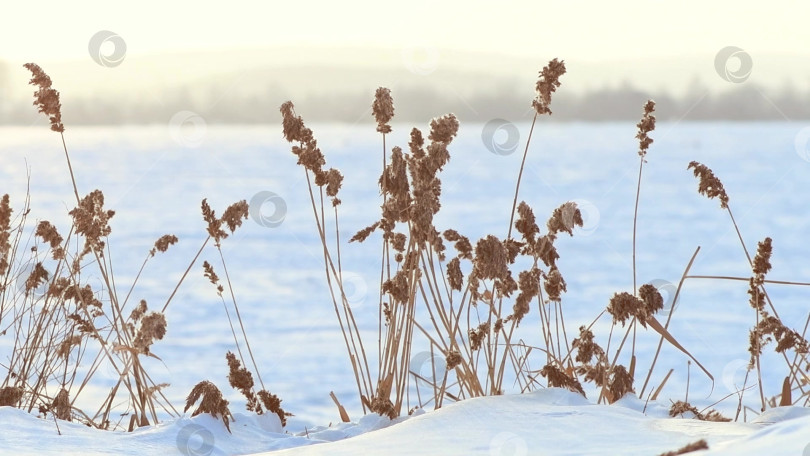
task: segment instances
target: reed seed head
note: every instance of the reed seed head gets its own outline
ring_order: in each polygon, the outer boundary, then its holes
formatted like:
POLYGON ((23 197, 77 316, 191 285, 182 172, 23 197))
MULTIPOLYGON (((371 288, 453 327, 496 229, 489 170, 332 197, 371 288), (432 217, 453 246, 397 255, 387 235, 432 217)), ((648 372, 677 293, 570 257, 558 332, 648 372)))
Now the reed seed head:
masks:
POLYGON ((380 222, 375 222, 375 223, 358 231, 350 240, 349 242, 363 242, 380 226, 380 222))
POLYGON ((551 269, 545 278, 544 284, 544 288, 547 294, 548 300, 557 302, 561 302, 561 294, 567 290, 566 283, 558 269, 556 266, 551 268, 551 269))
POLYGON ((0 276, 4 276, 8 271, 10 265, 9 264, 8 259, 11 248, 10 242, 11 236, 11 215, 13 211, 10 205, 10 199, 8 194, 4 194, 0 201, 0 276))
POLYGON ((18 403, 22 397, 24 393, 24 389, 20 387, 9 386, 7 387, 0 387, 0 407, 16 407, 18 403))
POLYGON ((418 160, 424 157, 426 153, 423 148, 424 144, 424 139, 422 134, 420 130, 416 128, 413 128, 410 134, 409 149, 411 153, 411 159, 418 160))
POLYGON ((391 237, 391 246, 395 251, 400 253, 404 253, 406 246, 407 240, 407 236, 403 233, 394 233, 391 237))
POLYGON ((764 276, 769 272, 772 267, 770 260, 772 253, 772 240, 770 237, 766 237, 763 241, 759 242, 756 254, 753 263, 753 273, 758 276, 760 275, 764 276))
POLYGON ((556 260, 560 258, 560 256, 555 247, 554 243, 556 236, 551 234, 547 234, 540 237, 534 246, 529 246, 529 253, 534 256, 542 260, 547 267, 556 267, 556 260))
POLYGON ((38 106, 38 111, 48 116, 51 124, 51 130, 62 133, 65 129, 61 119, 61 108, 60 95, 58 91, 52 88, 52 82, 50 78, 39 65, 32 63, 28 63, 23 66, 32 73, 32 78, 29 83, 38 87, 38 91, 34 92, 35 100, 33 104, 38 106))
POLYGON ((444 238, 449 242, 454 242, 454 247, 459 253, 459 257, 465 259, 472 260, 473 258, 472 254, 473 250, 470 242, 468 238, 460 234, 456 230, 448 229, 443 232, 444 238))
POLYGON ((377 122, 377 131, 384 134, 391 132, 391 128, 388 124, 394 115, 394 105, 390 89, 382 87, 379 87, 376 91, 374 100, 372 104, 372 112, 377 122))
POLYGON ((709 447, 705 439, 700 439, 700 440, 690 443, 682 447, 677 450, 664 453, 658 456, 677 456, 693 452, 700 450, 709 449, 709 447))
POLYGON ((232 352, 228 351, 226 354, 226 358, 229 369, 228 379, 230 386, 238 390, 250 400, 253 395, 252 390, 254 386, 254 381, 251 372, 241 366, 240 362, 232 352))
POLYGON ((613 317, 614 324, 617 322, 621 322, 624 327, 626 320, 631 317, 640 315, 643 311, 643 302, 631 294, 626 292, 622 292, 620 293, 615 293, 614 295, 610 300, 607 310, 613 317))
POLYGON ((25 282, 25 292, 27 295, 30 291, 35 289, 49 280, 50 274, 44 267, 41 262, 37 262, 34 267, 33 270, 25 282))
POLYGON ((162 253, 167 251, 170 246, 178 242, 178 238, 174 235, 167 234, 162 236, 155 242, 154 246, 150 251, 150 255, 153 256, 158 252, 162 253))
POLYGON ((581 211, 574 202, 569 201, 561 205, 553 211, 552 215, 547 222, 548 233, 555 236, 561 232, 566 232, 573 237, 573 229, 577 226, 581 227, 585 224, 582 216, 581 211))
POLYGON ((71 410, 72 412, 68 390, 63 387, 52 401, 50 409, 54 416, 58 419, 68 421, 72 421, 71 410))
POLYGON ((219 243, 219 240, 227 237, 227 233, 221 229, 222 221, 216 217, 215 211, 210 206, 207 202, 207 198, 202 200, 201 207, 203 218, 207 225, 207 231, 212 238, 219 243))
POLYGON ((104 194, 99 190, 94 190, 79 201, 79 206, 69 212, 72 217, 76 233, 85 236, 85 252, 94 251, 98 252, 103 255, 105 244, 104 239, 112 232, 109 223, 110 219, 114 216, 115 212, 111 210, 104 210, 104 194))
POLYGON ((447 273, 449 285, 452 290, 461 291, 463 284, 463 274, 460 267, 460 261, 458 257, 457 257, 450 260, 447 265, 447 273))
POLYGON ((691 161, 686 169, 693 169, 694 176, 699 178, 699 185, 698 192, 703 195, 711 199, 718 197, 721 203, 721 208, 728 209, 729 198, 724 189, 722 182, 714 174, 711 169, 704 165, 695 161, 691 161))
POLYGON ((199 406, 193 411, 192 416, 193 417, 203 413, 208 413, 212 415, 216 418, 218 414, 220 416, 230 434, 229 419, 232 415, 228 408, 229 402, 223 398, 221 391, 211 381, 202 381, 195 385, 186 400, 184 411, 185 412, 190 408, 201 398, 199 406))
MULTIPOLYGON (((653 315, 662 309, 664 305, 663 298, 657 288, 651 284, 644 284, 639 289, 639 297, 643 303, 643 313, 644 317, 653 315)), ((641 323, 646 326, 643 319, 641 319, 641 323)))
POLYGON ((479 240, 475 248, 475 258, 473 262, 474 272, 477 278, 484 279, 505 279, 509 272, 507 264, 507 252, 502 242, 496 236, 489 235, 479 240))
POLYGON ((440 142, 446 144, 450 144, 458 132, 459 126, 459 122, 454 114, 451 113, 441 117, 432 119, 430 123, 431 132, 429 136, 429 139, 434 142, 440 142))
POLYGON ((528 313, 530 309, 530 303, 540 292, 540 282, 542 274, 541 270, 535 266, 528 270, 522 271, 518 274, 518 288, 520 292, 516 298, 513 308, 513 319, 518 325, 528 313))
POLYGON ((470 344, 470 348, 472 351, 476 351, 480 349, 485 341, 486 337, 489 333, 490 327, 489 323, 484 323, 480 324, 477 328, 469 330, 470 344))
POLYGON ((222 220, 228 227, 231 233, 234 233, 236 229, 242 225, 243 220, 247 220, 249 216, 249 206, 245 199, 240 201, 229 206, 223 213, 222 220))
POLYGON ((283 135, 288 142, 309 143, 313 138, 312 131, 304 125, 302 117, 296 115, 292 101, 286 101, 280 108, 283 118, 283 135))
POLYGON ((776 341, 775 351, 778 353, 783 353, 787 350, 792 349, 798 354, 807 354, 810 347, 807 340, 800 334, 796 331, 786 327, 780 319, 760 311, 760 319, 757 325, 750 331, 749 338, 749 351, 752 355, 751 366, 753 365, 755 358, 761 355, 762 348, 768 343, 772 341, 776 341))
POLYGON ((326 185, 326 192, 327 196, 332 197, 334 201, 342 185, 343 177, 342 173, 338 170, 334 168, 330 168, 326 173, 327 184, 326 185))
POLYGON ((279 416, 283 428, 287 423, 287 417, 293 416, 293 414, 285 411, 281 406, 282 401, 276 394, 272 394, 265 390, 260 390, 257 395, 268 411, 275 413, 279 416))
POLYGON ((132 312, 131 311, 130 320, 135 321, 139 321, 141 317, 145 314, 148 309, 147 302, 142 299, 132 312))
POLYGON ((641 121, 637 124, 638 132, 635 138, 639 139, 639 156, 644 158, 650 145, 653 143, 653 139, 648 136, 648 133, 652 132, 655 128, 656 117, 653 114, 655 107, 655 102, 652 100, 648 100, 644 106, 644 113, 641 121))
POLYGON ((382 291, 388 294, 393 298, 394 302, 404 304, 409 302, 409 298, 408 271, 408 267, 402 267, 391 279, 387 280, 383 283, 382 291))
POLYGON ((592 361, 594 356, 599 356, 604 355, 604 351, 594 340, 594 333, 584 326, 580 326, 580 336, 573 341, 572 346, 573 348, 577 349, 576 361, 583 364, 587 364, 592 361))
POLYGON ((518 219, 515 223, 516 230, 522 235, 524 240, 530 245, 534 244, 536 241, 536 237, 539 233, 539 228, 536 222, 536 219, 530 206, 525 201, 521 201, 517 209, 518 219))
POLYGON ((458 366, 462 363, 463 359, 461 355, 457 350, 451 349, 446 356, 446 369, 453 369, 458 366))
POLYGON ((537 95, 532 104, 538 115, 547 114, 551 114, 552 112, 549 107, 551 103, 551 99, 552 95, 560 85, 559 79, 566 71, 564 61, 560 61, 556 58, 549 62, 549 64, 543 68, 539 75, 536 85, 536 89, 537 95))
POLYGON ((218 294, 222 295, 221 294, 224 290, 223 286, 219 282, 219 278, 215 272, 212 266, 208 261, 204 261, 203 266, 204 272, 204 276, 209 279, 210 282, 216 286, 218 294))
POLYGON ((541 369, 540 374, 544 377, 548 379, 549 385, 551 387, 565 388, 573 392, 578 392, 584 396, 585 394, 581 384, 575 376, 569 375, 556 365, 551 363, 548 363, 541 369))
POLYGON ((61 246, 63 239, 56 228, 49 221, 41 221, 36 228, 35 235, 40 237, 46 243, 50 244, 51 249, 55 250, 61 246))
POLYGON ((633 386, 633 378, 627 370, 625 366, 621 365, 616 365, 611 371, 611 379, 608 385, 608 389, 612 397, 611 403, 615 402, 623 397, 628 393, 632 393, 634 391, 633 386))
POLYGON ((142 317, 140 323, 140 327, 132 345, 141 353, 147 354, 150 353, 150 346, 157 340, 162 340, 166 333, 167 324, 164 314, 157 312, 151 312, 142 317))
MULTIPOLYGON (((678 400, 672 404, 669 411, 669 415, 672 417, 681 416, 688 412, 693 414, 695 418, 702 421, 725 422, 729 422, 732 420, 723 416, 717 410, 713 409, 706 413, 702 413, 693 405, 687 402, 678 400)), ((689 451, 695 451, 699 449, 707 449, 708 447, 705 441, 702 440, 689 445, 689 446, 694 448, 689 451)), ((671 453, 674 454, 683 454, 681 453, 671 453)))

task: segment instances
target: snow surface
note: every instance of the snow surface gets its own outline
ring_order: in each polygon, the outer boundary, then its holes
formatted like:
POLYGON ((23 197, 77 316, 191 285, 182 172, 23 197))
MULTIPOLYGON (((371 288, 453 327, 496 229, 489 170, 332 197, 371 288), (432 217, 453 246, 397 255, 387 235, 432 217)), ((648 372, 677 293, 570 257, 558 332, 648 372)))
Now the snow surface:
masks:
POLYGON ((810 409, 797 407, 772 409, 750 423, 726 423, 704 422, 689 418, 668 418, 665 404, 649 403, 644 414, 644 403, 636 398, 626 398, 612 405, 593 405, 580 395, 564 390, 551 388, 521 395, 475 398, 434 411, 392 421, 376 415, 365 416, 356 423, 313 429, 304 435, 283 434, 277 417, 236 415, 229 434, 221 422, 208 415, 180 419, 128 433, 99 431, 71 423, 59 422, 59 436, 55 423, 8 407, 0 408, 0 423, 4 424, 0 438, 0 454, 36 454, 205 455, 258 454, 289 455, 349 455, 368 454, 403 455, 420 454, 482 456, 501 455, 603 455, 650 456, 673 450, 696 440, 706 439, 710 450, 690 454, 741 456, 784 455, 807 456, 810 452, 810 409))
MULTIPOLYGON (((523 454, 577 454, 659 454, 705 436, 713 454, 779 454, 809 456, 810 429, 803 409, 767 411, 762 425, 748 412, 748 424, 722 424, 663 418, 669 400, 683 399, 689 377, 689 401, 701 409, 739 390, 746 370, 748 330, 754 322, 744 282, 686 281, 669 331, 716 376, 714 385, 693 368, 688 376, 686 356, 665 344, 651 382, 657 386, 670 368, 675 371, 660 394, 662 403, 641 414, 642 404, 628 400, 609 406, 587 404, 572 395, 541 391, 528 395, 478 399, 450 405, 377 432, 365 432, 389 424, 377 417, 363 417, 350 367, 324 279, 323 262, 302 173, 276 125, 257 127, 206 126, 198 143, 177 143, 168 127, 68 128, 66 139, 81 194, 102 188, 107 206, 116 211, 110 243, 118 286, 127 290, 150 247, 161 234, 176 233, 181 242, 151 260, 133 293, 133 300, 146 299, 152 309, 163 303, 206 236, 199 209, 203 197, 220 213, 228 204, 270 190, 287 201, 283 224, 269 228, 251 220, 222 244, 234 288, 264 381, 292 414, 284 435, 273 436, 273 424, 242 414, 245 400, 227 386, 224 352, 235 349, 221 303, 200 270, 202 260, 217 261, 217 252, 207 249, 167 310, 168 335, 152 349, 163 361, 144 360, 155 382, 172 384, 162 392, 179 408, 193 385, 207 378, 219 386, 237 417, 231 437, 210 417, 166 419, 162 424, 127 435, 100 432, 61 422, 62 437, 56 436, 53 422, 0 408, 0 452, 15 454, 71 453, 178 454, 177 439, 189 435, 191 443, 207 441, 189 425, 204 426, 215 441, 211 454, 252 453, 358 436, 331 444, 310 445, 290 451, 359 454, 361 444, 379 453, 402 444, 394 453, 523 454), (330 391, 334 391, 356 425, 340 424, 330 391), (455 444, 431 447, 445 439, 455 444)), ((696 246, 701 246, 692 274, 747 276, 750 272, 732 226, 718 203, 696 194, 697 182, 685 166, 691 159, 707 164, 722 180, 749 250, 767 235, 774 238, 771 279, 810 282, 807 199, 810 194, 810 149, 797 143, 806 124, 799 123, 658 123, 644 170, 638 222, 638 280, 677 283, 696 246)), ((632 290, 631 233, 638 161, 634 122, 593 124, 543 124, 536 126, 520 192, 542 222, 559 203, 574 199, 585 211, 586 227, 560 242, 560 268, 569 288, 562 300, 569 332, 592 321, 615 292, 632 290)), ((504 237, 521 153, 491 154, 481 140, 483 124, 463 124, 450 150, 452 159, 442 173, 443 207, 435 222, 440 230, 452 227, 473 239, 492 233, 504 237)), ((0 193, 10 193, 12 205, 18 212, 31 174, 31 221, 47 219, 65 232, 73 193, 58 136, 42 125, 0 128, 0 193)), ((346 175, 341 194, 341 232, 344 240, 376 218, 379 204, 380 139, 370 117, 364 126, 311 125, 329 164, 346 175)), ((362 332, 376 342, 379 243, 344 246, 343 266, 353 279, 352 301, 362 332)), ((808 289, 773 285, 768 291, 786 324, 801 331, 808 311, 808 289)), ((118 378, 114 371, 101 369, 75 403, 93 410, 118 378)), ((778 394, 786 371, 783 361, 768 352, 763 373, 766 398, 778 394)), ((647 368, 659 338, 640 332, 637 344, 638 368, 647 368)), ((387 144, 406 146, 411 125, 395 124, 387 144)), ((598 342, 604 345, 610 327, 605 318, 593 327, 598 342)), ((521 324, 522 337, 537 342, 537 322, 521 324)), ((731 417, 737 403, 732 397, 716 407, 731 417)), ((6 360, 11 338, 0 336, 0 362, 6 360)), ((758 395, 749 391, 743 404, 758 409, 758 395)), ((530 125, 516 124, 524 141, 530 125)), ((429 354, 415 345, 412 359, 429 354)), ((91 272, 85 281, 98 284, 91 272)))

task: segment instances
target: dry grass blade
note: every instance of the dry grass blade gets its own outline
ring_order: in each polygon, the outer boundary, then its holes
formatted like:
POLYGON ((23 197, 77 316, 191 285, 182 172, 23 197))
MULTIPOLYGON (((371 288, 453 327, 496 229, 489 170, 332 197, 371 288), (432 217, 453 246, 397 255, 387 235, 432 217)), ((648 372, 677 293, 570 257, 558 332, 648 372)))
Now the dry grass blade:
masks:
POLYGON ((792 396, 791 382, 790 377, 785 377, 782 387, 782 393, 781 391, 779 406, 784 407, 793 405, 792 396))
POLYGON ((656 389, 652 395, 650 399, 651 400, 655 401, 658 397, 663 388, 674 371, 674 369, 670 369, 662 381, 660 385, 656 389))
POLYGON ((350 418, 343 405, 339 401, 333 391, 330 391, 330 396, 338 408, 341 419, 342 422, 346 423, 351 422, 350 418))
MULTIPOLYGON (((674 295, 671 300, 672 304, 672 307, 669 312, 667 318, 664 328, 668 328, 674 313, 675 305, 678 301, 683 284, 700 250, 700 246, 698 246, 689 261, 682 275, 677 287, 674 295)), ((651 377, 661 351, 663 344, 664 338, 661 337, 644 383, 641 392, 642 397, 644 393, 651 377)))
POLYGON ((712 381, 714 384, 714 378, 708 370, 687 350, 657 321, 653 315, 647 318, 647 324, 656 331, 671 344, 678 349, 691 358, 703 371, 712 381))

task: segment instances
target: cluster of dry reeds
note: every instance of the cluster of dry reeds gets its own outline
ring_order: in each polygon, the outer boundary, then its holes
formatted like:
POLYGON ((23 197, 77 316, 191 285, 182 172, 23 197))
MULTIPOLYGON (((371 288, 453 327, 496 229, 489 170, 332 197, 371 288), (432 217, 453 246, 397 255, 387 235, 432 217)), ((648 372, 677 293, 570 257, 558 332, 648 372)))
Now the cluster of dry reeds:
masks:
MULTIPOLYGON (((413 127, 406 150, 395 145, 389 152, 386 137, 393 130, 394 104, 390 89, 378 88, 371 107, 382 140, 381 207, 380 216, 350 238, 350 242, 380 242, 377 353, 368 351, 344 287, 339 214, 342 172, 328 167, 314 135, 289 101, 281 106, 283 133, 304 172, 323 255, 325 275, 364 411, 395 417, 414 408, 479 396, 504 394, 509 388, 522 392, 548 386, 567 388, 585 395, 584 382, 595 385, 599 401, 611 403, 636 390, 639 369, 636 364, 636 339, 649 330, 660 340, 638 395, 655 401, 672 373, 671 369, 654 389, 650 384, 664 341, 690 358, 713 380, 712 376, 669 331, 674 308, 662 324, 656 317, 665 303, 653 284, 636 284, 636 232, 643 171, 655 127, 655 102, 645 103, 637 131, 639 167, 633 224, 633 289, 615 293, 598 316, 569 337, 562 298, 568 287, 558 264, 560 236, 573 236, 584 221, 579 207, 569 200, 552 209, 545 225, 538 223, 532 207, 518 195, 536 121, 543 115, 551 115, 551 99, 567 69, 556 58, 541 70, 535 87, 534 114, 517 178, 505 237, 489 234, 473 242, 456 227, 436 227, 435 219, 441 208, 441 173, 451 158, 450 150, 460 125, 451 113, 431 120, 428 135, 413 127), (427 347, 431 375, 413 364, 415 346, 427 347), (605 344, 599 344, 592 328, 602 317, 612 320, 605 344), (527 332, 538 340, 523 340, 527 332)), ((29 200, 15 216, 8 194, 0 198, 0 336, 12 337, 13 347, 0 388, 0 406, 12 406, 105 429, 135 427, 157 422, 160 409, 175 417, 177 413, 144 367, 143 357, 157 357, 151 347, 167 333, 165 313, 177 290, 212 239, 224 280, 207 260, 202 271, 217 291, 233 334, 235 351, 226 353, 229 384, 246 397, 248 411, 276 413, 283 424, 290 414, 281 408, 281 400, 266 390, 246 334, 221 245, 248 217, 247 202, 231 204, 219 218, 205 199, 200 206, 208 235, 159 312, 132 298, 138 279, 150 259, 179 240, 171 234, 160 237, 148 253, 132 285, 123 289, 116 284, 109 253, 110 220, 116 213, 104 207, 104 194, 98 189, 81 198, 65 142, 59 95, 40 66, 28 64, 36 90, 34 104, 49 117, 51 129, 60 134, 76 200, 67 232, 46 221, 37 221, 33 242, 25 243, 29 200), (102 366, 110 366, 119 377, 96 412, 79 409, 74 403, 102 366), (89 271, 100 274, 101 287, 87 283, 89 271), (126 413, 116 420, 113 412, 123 399, 126 413), (90 369, 80 368, 91 357, 90 369)), ((680 280, 673 303, 687 279, 743 280, 748 283, 754 323, 750 333, 750 373, 755 370, 762 407, 810 402, 807 327, 800 334, 782 321, 766 290, 767 280, 773 241, 766 237, 752 259, 735 221, 723 185, 707 166, 692 161, 688 166, 699 179, 699 193, 718 199, 730 217, 752 270, 751 277, 690 276, 689 271, 700 249, 695 251, 680 280), (762 383, 763 348, 772 341, 788 370, 779 396, 766 400, 762 383)), ((213 413, 228 426, 232 417, 222 393, 213 382, 198 383, 186 399, 186 411, 200 401, 193 413, 213 413)), ((689 412, 702 419, 725 419, 713 411, 701 411, 689 404, 686 400, 673 403, 672 415, 689 412)), ((740 411, 747 385, 737 393, 740 411)), ((334 395, 344 421, 350 419, 334 395)))
MULTIPOLYGON (((30 83, 36 87, 34 104, 49 118, 51 129, 60 134, 77 206, 69 212, 72 222, 66 233, 47 221, 38 221, 34 230, 28 228, 29 194, 16 216, 8 194, 0 198, 0 336, 12 338, 10 358, 0 364, 5 372, 0 385, 0 406, 12 406, 65 420, 75 420, 100 429, 128 429, 156 423, 161 412, 173 417, 180 415, 161 391, 168 384, 155 382, 144 367, 144 357, 158 358, 151 347, 168 332, 165 312, 181 285, 209 242, 213 240, 224 270, 233 310, 241 330, 241 343, 222 294, 225 290, 211 265, 204 262, 204 274, 216 285, 230 323, 238 356, 228 352, 229 383, 248 397, 248 409, 261 414, 265 409, 278 414, 283 423, 288 415, 280 406, 280 399, 266 391, 260 376, 261 390, 254 394, 252 374, 241 366, 245 361, 242 350, 244 344, 251 362, 253 357, 234 296, 220 243, 237 229, 248 216, 248 205, 244 200, 229 206, 219 218, 206 200, 202 200, 202 213, 208 236, 159 310, 152 310, 144 299, 133 299, 137 283, 149 260, 179 241, 173 234, 160 237, 146 256, 132 284, 124 288, 114 275, 109 246, 110 221, 116 213, 104 207, 104 193, 98 189, 80 197, 64 135, 59 92, 53 88, 51 79, 37 64, 24 65, 33 75, 30 83), (116 380, 97 410, 77 407, 76 402, 100 370, 115 373, 116 380), (90 283, 87 278, 95 274, 101 277, 100 284, 90 283)), ((197 411, 208 411, 212 389, 203 382, 189 396, 186 409, 202 394, 203 402, 197 411)))
MULTIPOLYGON (((637 133, 639 165, 633 224, 633 289, 615 293, 591 325, 582 325, 572 341, 566 329, 562 297, 567 285, 557 264, 559 234, 573 235, 583 216, 574 202, 564 202, 552 212, 544 228, 539 226, 530 205, 518 197, 525 162, 538 116, 551 113, 551 98, 565 72, 564 62, 554 59, 540 72, 532 105, 535 111, 517 180, 506 237, 487 235, 474 242, 452 227, 436 228, 434 218, 441 208, 441 172, 450 160, 450 147, 460 125, 452 113, 432 120, 427 138, 418 128, 411 129, 407 152, 397 145, 389 151, 386 139, 394 113, 394 102, 389 88, 378 88, 371 106, 382 141, 382 171, 378 182, 382 196, 380 217, 349 240, 366 243, 379 232, 380 258, 377 357, 370 356, 343 287, 338 192, 344 175, 333 168, 325 169, 326 161, 312 133, 289 101, 281 105, 284 137, 290 142, 307 179, 311 205, 323 250, 326 277, 364 410, 395 417, 414 406, 432 405, 438 409, 446 399, 454 401, 477 396, 503 394, 508 380, 521 392, 545 386, 562 387, 585 394, 582 381, 596 385, 600 401, 613 402, 637 390, 636 341, 642 331, 650 330, 661 339, 638 396, 655 400, 671 375, 671 371, 646 395, 664 341, 683 353, 713 381, 713 375, 669 332, 672 310, 662 324, 655 316, 665 307, 662 296, 653 284, 637 285, 636 236, 642 176, 656 121, 654 101, 645 102, 637 133), (531 315, 540 329, 539 344, 515 338, 516 330, 531 315), (414 345, 427 344, 431 365, 427 377, 420 366, 411 366, 414 345), (605 348, 597 343, 592 328, 600 318, 608 316, 612 323, 605 348), (427 384, 431 391, 423 398, 417 386, 427 384), (419 398, 411 403, 410 392, 415 385, 419 398), (333 209, 328 218, 326 208, 329 198, 333 209)), ((807 402, 807 343, 803 335, 783 325, 764 290, 770 244, 768 239, 752 262, 751 303, 756 311, 756 324, 751 334, 751 367, 759 369, 761 347, 775 339, 778 353, 793 349, 794 359, 785 357, 789 370, 781 403, 799 403, 790 399, 790 390, 798 390, 807 402)), ((699 192, 721 199, 722 206, 730 212, 722 185, 705 166, 693 162, 689 166, 701 180, 699 192)), ((673 301, 677 299, 699 247, 683 274, 673 301)), ((719 414, 696 411, 696 415, 718 420, 719 414)), ((684 401, 672 410, 691 410, 684 401)))
MULTIPOLYGON (((151 310, 145 300, 133 301, 133 293, 137 280, 128 288, 117 286, 109 253, 110 221, 116 213, 104 207, 104 193, 96 189, 81 198, 65 142, 59 94, 52 86, 50 77, 36 64, 25 64, 33 76, 30 82, 37 87, 34 104, 49 118, 52 131, 60 133, 76 200, 76 207, 69 212, 72 222, 66 233, 47 221, 37 221, 33 240, 26 240, 29 206, 27 198, 19 215, 14 216, 8 195, 3 196, 0 218, 0 279, 0 333, 13 338, 13 345, 0 390, 0 405, 14 406, 67 420, 75 419, 102 429, 140 426, 156 422, 158 411, 176 413, 161 391, 165 384, 156 383, 143 368, 143 357, 156 357, 150 347, 165 336, 167 328, 164 312, 151 310), (100 369, 116 372, 118 378, 97 411, 83 410, 73 405, 100 369), (123 399, 130 423, 121 423, 125 416, 115 417, 114 410, 123 399), (88 284, 88 275, 99 274, 101 286, 88 284)), ((179 240, 172 234, 158 238, 144 260, 139 276, 150 259, 179 240)))

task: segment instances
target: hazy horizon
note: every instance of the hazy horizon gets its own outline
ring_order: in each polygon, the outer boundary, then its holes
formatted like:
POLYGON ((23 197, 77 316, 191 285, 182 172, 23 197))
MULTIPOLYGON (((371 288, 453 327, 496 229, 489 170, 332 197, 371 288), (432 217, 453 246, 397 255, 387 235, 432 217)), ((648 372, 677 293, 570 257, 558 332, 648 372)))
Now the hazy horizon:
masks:
MULTIPOLYGON (((330 49, 265 49, 202 51, 129 58, 110 68, 88 59, 38 63, 49 73, 61 95, 65 121, 70 125, 105 125, 166 123, 178 112, 190 112, 203 118, 206 123, 275 123, 280 103, 292 99, 305 118, 318 121, 371 122, 370 106, 374 90, 380 86, 391 87, 396 107, 396 120, 423 122, 447 112, 455 112, 461 120, 485 122, 498 117, 518 122, 529 115, 538 71, 546 62, 482 53, 465 53, 434 50, 330 49), (189 68, 195 68, 193 76, 181 74, 189 68)), ((651 98, 658 102, 657 114, 660 120, 791 120, 810 119, 810 69, 798 71, 810 61, 776 55, 756 57, 756 66, 743 81, 735 82, 723 79, 710 59, 690 58, 671 60, 625 62, 609 68, 597 63, 565 59, 568 70, 555 97, 552 120, 637 120, 644 100, 651 98)), ((2 126, 34 123, 39 116, 31 105, 30 75, 19 62, 0 62, 0 122, 2 126)))
MULTIPOLYGON (((810 14, 810 4, 776 1, 766 15, 730 1, 665 3, 636 0, 613 5, 599 2, 503 2, 497 5, 453 2, 390 3, 384 12, 371 0, 353 0, 338 4, 318 0, 282 4, 235 0, 225 8, 207 9, 189 2, 160 3, 150 0, 119 13, 100 0, 84 1, 82 10, 53 0, 32 4, 14 3, 3 16, 11 18, 0 30, 0 92, 0 124, 28 123, 31 91, 23 62, 37 62, 49 73, 61 95, 66 118, 78 123, 165 122, 177 111, 193 111, 209 121, 241 121, 261 112, 275 112, 284 99, 320 110, 307 116, 349 121, 366 117, 373 91, 380 86, 392 88, 400 119, 423 118, 427 109, 454 110, 477 120, 523 113, 532 97, 538 71, 554 57, 564 60, 569 71, 563 76, 554 118, 610 118, 610 107, 598 103, 631 93, 619 103, 637 103, 638 95, 673 101, 660 112, 678 120, 694 112, 693 103, 715 103, 701 108, 709 118, 808 118, 807 102, 810 91, 810 54, 805 46, 810 36, 803 19, 810 14), (596 114, 587 112, 586 97, 596 114)), ((630 107, 616 107, 616 120, 627 118, 630 107)))

